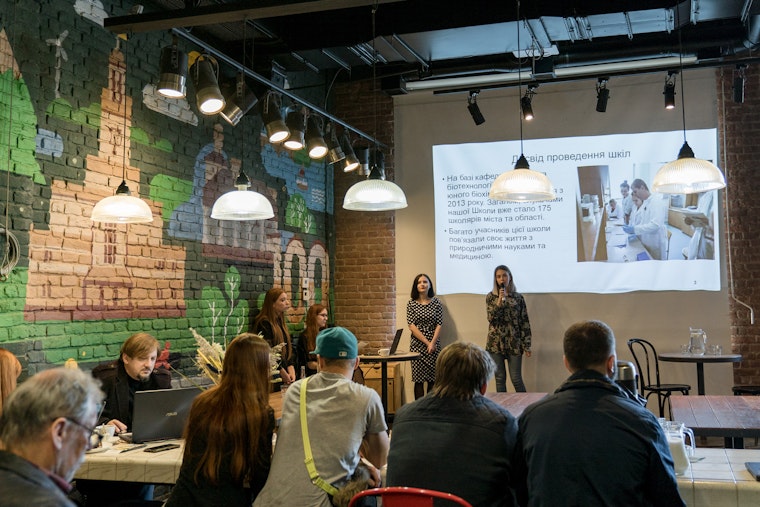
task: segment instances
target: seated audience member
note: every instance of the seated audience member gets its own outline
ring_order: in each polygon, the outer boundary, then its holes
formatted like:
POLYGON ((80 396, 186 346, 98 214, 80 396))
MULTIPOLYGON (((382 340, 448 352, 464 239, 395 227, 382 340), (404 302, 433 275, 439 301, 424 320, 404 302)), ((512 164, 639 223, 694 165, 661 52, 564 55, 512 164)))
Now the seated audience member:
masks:
POLYGON ((554 507, 560 505, 597 506, 685 506, 679 494, 667 440, 655 416, 631 398, 612 380, 616 364, 615 339, 613 332, 604 322, 584 321, 573 325, 565 332, 563 344, 565 366, 572 374, 554 393, 527 408, 520 417, 516 450, 513 462, 519 505, 554 507))
POLYGON ((226 349, 220 383, 202 393, 194 400, 185 431, 185 447, 180 475, 165 507, 203 506, 236 507, 248 507, 265 483, 269 471, 272 451, 272 437, 275 425, 273 409, 268 404, 270 378, 269 345, 257 335, 245 332, 232 340, 226 349))
POLYGON ((0 416, 2 415, 4 402, 16 387, 18 378, 22 370, 21 364, 13 353, 6 349, 0 347, 0 416))
POLYGON ((81 371, 62 368, 56 368, 40 372, 22 383, 8 398, 3 415, 0 419, 0 437, 6 444, 6 450, 0 450, 0 505, 7 507, 54 506, 69 507, 76 506, 67 496, 70 489, 69 482, 80 465, 89 446, 103 396, 95 380, 89 375, 81 371))
POLYGON ((307 377, 317 373, 317 360, 316 356, 313 352, 316 346, 316 337, 319 332, 326 328, 329 314, 327 309, 324 305, 318 304, 313 304, 309 309, 307 313, 305 326, 304 330, 298 339, 296 347, 296 361, 299 368, 303 369, 307 377))
POLYGON ((517 420, 505 409, 483 396, 489 380, 494 374, 495 366, 489 354, 477 345, 463 342, 456 342, 444 347, 436 362, 436 381, 433 391, 426 396, 402 407, 395 416, 388 460, 387 485, 426 488, 455 494, 465 499, 475 507, 516 505, 510 483, 510 458, 514 449, 517 431, 517 420))
MULTIPOLYGON (((97 366, 92 371, 92 375, 101 381, 103 390, 106 395, 106 404, 98 424, 114 425, 116 434, 131 431, 132 423, 134 395, 136 391, 163 389, 171 389, 171 373, 163 368, 154 369, 159 350, 159 342, 150 334, 141 332, 130 336, 122 345, 118 359, 109 363, 97 366)), ((115 504, 122 500, 152 500, 154 485, 121 481, 77 480, 77 490, 86 498, 87 507, 98 507, 115 504)))
POLYGON ((373 390, 350 380, 359 363, 357 338, 349 331, 341 327, 327 328, 316 336, 316 350, 319 373, 294 382, 283 397, 282 415, 269 477, 263 489, 254 502, 254 507, 289 506, 331 507, 332 503, 326 491, 312 481, 305 463, 305 453, 302 435, 300 401, 301 389, 306 388, 305 413, 313 463, 320 478, 337 488, 349 481, 360 462, 359 450, 364 440, 366 452, 364 457, 371 462, 371 485, 379 484, 379 470, 386 462, 389 442, 383 408, 378 394, 373 390))
POLYGON ((94 377, 101 380, 106 397, 106 405, 99 423, 115 426, 115 434, 131 430, 133 401, 135 391, 166 389, 171 388, 171 373, 164 368, 154 369, 159 350, 159 342, 151 335, 147 333, 138 333, 129 337, 122 345, 118 359, 109 363, 97 366, 91 371, 94 377))

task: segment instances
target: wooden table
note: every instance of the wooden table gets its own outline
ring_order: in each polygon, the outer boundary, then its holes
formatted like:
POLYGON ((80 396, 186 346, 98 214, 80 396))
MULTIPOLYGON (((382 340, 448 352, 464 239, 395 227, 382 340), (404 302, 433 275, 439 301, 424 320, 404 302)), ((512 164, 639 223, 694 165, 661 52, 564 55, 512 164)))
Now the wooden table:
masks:
POLYGON ((530 392, 522 393, 488 392, 485 395, 485 396, 510 412, 516 418, 520 416, 526 407, 544 398, 548 393, 530 392))
POLYGON ((727 448, 743 448, 743 437, 760 437, 760 397, 723 395, 708 395, 706 396, 677 396, 671 397, 671 407, 673 419, 682 422, 694 431, 695 436, 716 436, 725 438, 727 448))
MULTIPOLYGON (((146 447, 123 453, 121 451, 135 446, 115 438, 116 443, 110 448, 100 451, 90 451, 85 455, 85 459, 75 474, 73 478, 83 479, 136 482, 152 484, 174 484, 177 480, 182 462, 184 443, 183 439, 149 442, 146 447), (175 443, 180 444, 179 448, 157 453, 144 452, 146 448, 157 446, 162 443, 175 443)), ((274 409, 276 423, 280 423, 282 408, 282 393, 278 391, 269 395, 269 404, 274 409)))
POLYGON ((728 363, 739 362, 742 358, 741 354, 710 354, 698 355, 679 353, 660 353, 658 356, 659 360, 669 362, 681 362, 696 363, 697 371, 698 395, 705 395, 704 376, 704 363, 728 363))
POLYGON ((360 361, 368 363, 379 363, 381 366, 381 398, 382 404, 386 418, 386 420, 392 420, 388 413, 387 407, 388 393, 387 389, 388 375, 388 371, 387 367, 389 362, 397 362, 410 361, 419 358, 420 353, 414 352, 398 352, 393 355, 386 356, 374 355, 360 355, 360 361))

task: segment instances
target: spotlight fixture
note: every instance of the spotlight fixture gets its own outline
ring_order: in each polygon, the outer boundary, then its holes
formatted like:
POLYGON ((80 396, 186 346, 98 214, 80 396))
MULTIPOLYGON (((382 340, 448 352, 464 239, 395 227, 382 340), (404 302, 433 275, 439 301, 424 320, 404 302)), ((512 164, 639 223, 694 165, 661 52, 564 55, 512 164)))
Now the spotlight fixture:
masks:
MULTIPOLYGON (((652 182, 652 190, 655 192, 671 194, 686 194, 699 193, 724 188, 726 184, 724 176, 718 167, 709 161, 695 158, 695 154, 686 141, 686 131, 684 87, 683 74, 680 81, 683 130, 684 142, 675 161, 668 162, 659 169, 652 182)), ((683 65, 681 41, 681 29, 678 33, 680 68, 681 75, 683 73, 683 65)), ((681 26, 678 19, 679 10, 676 8, 676 26, 681 26)), ((676 73, 671 71, 669 77, 676 73)))
POLYGON ((609 90, 607 87, 608 77, 599 77, 596 87, 597 95, 596 112, 606 112, 607 104, 610 96, 609 94, 609 90))
POLYGON ((346 131, 345 130, 340 139, 340 144, 342 149, 345 154, 343 169, 344 172, 350 172, 356 170, 360 166, 360 162, 357 156, 354 151, 350 140, 346 131))
POLYGON ((218 69, 218 64, 215 58, 206 54, 201 54, 195 61, 192 74, 196 91, 196 98, 197 106, 201 113, 205 115, 211 115, 219 113, 225 107, 225 100, 219 88, 217 79, 218 69))
POLYGON ((335 126, 332 122, 328 122, 325 128, 325 140, 328 150, 327 155, 329 164, 333 164, 345 159, 345 154, 339 142, 335 126))
POLYGON ((287 149, 295 151, 301 150, 305 144, 304 139, 306 127, 306 114, 304 108, 296 106, 297 108, 287 113, 285 123, 290 133, 289 137, 283 143, 287 149))
POLYGON ((355 152, 357 157, 359 161, 359 174, 366 176, 368 176, 370 172, 369 159, 370 147, 366 145, 361 145, 356 148, 355 152))
MULTIPOLYGON (((525 99, 531 97, 535 86, 528 86, 525 97, 520 98, 521 113, 520 118, 520 146, 521 154, 513 170, 502 173, 494 180, 489 190, 489 199, 503 201, 511 201, 520 202, 554 200, 556 196, 551 182, 545 174, 530 169, 527 159, 523 153, 523 119, 527 119, 525 104, 525 99)), ((521 87, 522 83, 520 66, 518 66, 518 98, 521 94, 521 87)), ((517 19, 520 19, 520 0, 516 0, 517 19)), ((518 52, 520 49, 520 30, 518 26, 517 35, 518 52)))
POLYGON ((480 93, 480 90, 470 90, 468 100, 468 109, 476 126, 484 123, 485 119, 480 110, 476 100, 477 95, 480 93))
POLYGON ((320 118, 313 114, 309 114, 307 119, 306 140, 306 146, 310 158, 315 159, 321 159, 328 153, 328 147, 323 137, 320 118))
POLYGON ((525 94, 520 101, 522 114, 522 118, 527 121, 533 120, 534 116, 532 108, 532 97, 536 94, 535 90, 539 85, 529 85, 526 90, 525 94))
POLYGON ((229 89, 225 95, 225 106, 219 115, 232 125, 236 126, 242 118, 259 101, 254 92, 246 86, 244 73, 239 73, 233 86, 229 86, 229 89))
POLYGON ((669 71, 666 80, 663 93, 664 97, 664 101, 665 109, 670 110, 675 108, 675 94, 676 79, 677 71, 669 71))
POLYGON ((173 98, 182 98, 186 96, 186 84, 188 69, 188 58, 187 54, 179 49, 177 43, 178 38, 175 34, 171 46, 166 46, 162 49, 159 66, 159 80, 157 86, 158 93, 166 97, 173 98))
POLYGON ((263 101, 261 114, 269 142, 274 144, 282 142, 290 137, 290 133, 282 117, 280 111, 280 105, 278 97, 275 92, 269 91, 266 96, 265 100, 263 101))
POLYGON ((738 64, 735 69, 735 72, 733 82, 733 99, 735 103, 743 103, 745 95, 745 70, 747 66, 746 64, 738 64))
POLYGON ((124 73, 122 80, 123 91, 120 95, 124 105, 124 115, 121 135, 122 143, 122 181, 114 195, 101 199, 94 207, 91 213, 91 220, 95 222, 128 224, 133 223, 151 223, 153 219, 153 214, 147 203, 138 197, 132 196, 126 181, 128 159, 127 154, 128 133, 127 122, 127 106, 129 97, 126 92, 127 48, 123 51, 124 57, 124 73))

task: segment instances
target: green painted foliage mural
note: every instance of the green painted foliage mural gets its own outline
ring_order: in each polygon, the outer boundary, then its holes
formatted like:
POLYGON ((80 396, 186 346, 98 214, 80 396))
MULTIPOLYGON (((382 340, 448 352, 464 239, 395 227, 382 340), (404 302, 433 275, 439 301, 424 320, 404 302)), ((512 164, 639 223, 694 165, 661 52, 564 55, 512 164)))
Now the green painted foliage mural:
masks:
POLYGON ((299 194, 293 194, 288 202, 286 209, 285 223, 290 226, 295 227, 307 234, 315 234, 315 221, 313 216, 308 209, 305 199, 299 194))
POLYGON ((46 183, 34 154, 36 143, 36 127, 37 121, 27 86, 22 78, 18 80, 14 80, 12 68, 0 74, 0 120, 0 148, 4 154, 0 159, 0 170, 7 171, 31 177, 35 183, 42 185, 46 183), (10 138, 10 157, 6 156, 9 147, 7 143, 10 138))
POLYGON ((203 336, 212 343, 219 341, 226 346, 229 341, 243 331, 247 323, 249 310, 247 301, 239 299, 239 292, 241 279, 238 270, 234 267, 230 267, 225 275, 224 286, 224 292, 217 287, 205 286, 202 290, 202 301, 203 319, 205 326, 203 336))

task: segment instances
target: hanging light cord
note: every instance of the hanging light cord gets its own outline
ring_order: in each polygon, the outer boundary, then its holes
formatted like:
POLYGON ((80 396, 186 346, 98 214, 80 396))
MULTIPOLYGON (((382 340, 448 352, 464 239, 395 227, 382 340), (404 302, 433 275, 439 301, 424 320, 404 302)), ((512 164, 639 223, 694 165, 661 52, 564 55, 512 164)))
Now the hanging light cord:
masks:
POLYGON ((518 74, 518 103, 519 107, 518 114, 519 112, 520 144, 520 153, 522 157, 524 152, 523 147, 523 123, 522 104, 521 99, 522 95, 521 88, 521 66, 520 49, 521 51, 520 42, 520 0, 517 0, 517 46, 518 44, 517 52, 518 74))
MULTIPOLYGON (((127 156, 126 152, 127 140, 127 67, 127 36, 125 33, 123 54, 124 58, 124 92, 122 96, 124 107, 123 130, 122 134, 123 138, 122 140, 123 144, 122 148, 123 154, 123 184, 126 184, 127 166, 127 156)), ((121 37, 117 40, 122 41, 121 37)))
MULTIPOLYGON (((373 96, 373 135, 375 142, 375 151, 377 151, 377 99, 375 87, 376 81, 376 65, 377 61, 376 44, 375 40, 376 38, 376 13, 378 9, 378 3, 377 0, 373 3, 372 10, 372 81, 371 88, 373 96)), ((377 155, 374 153, 375 163, 377 163, 377 155)))
POLYGON ((686 128, 685 109, 684 86, 683 57, 682 40, 679 9, 678 5, 675 6, 676 12, 676 24, 678 24, 678 35, 679 57, 680 81, 681 98, 682 108, 682 115, 683 133, 684 143, 686 143, 686 128))

